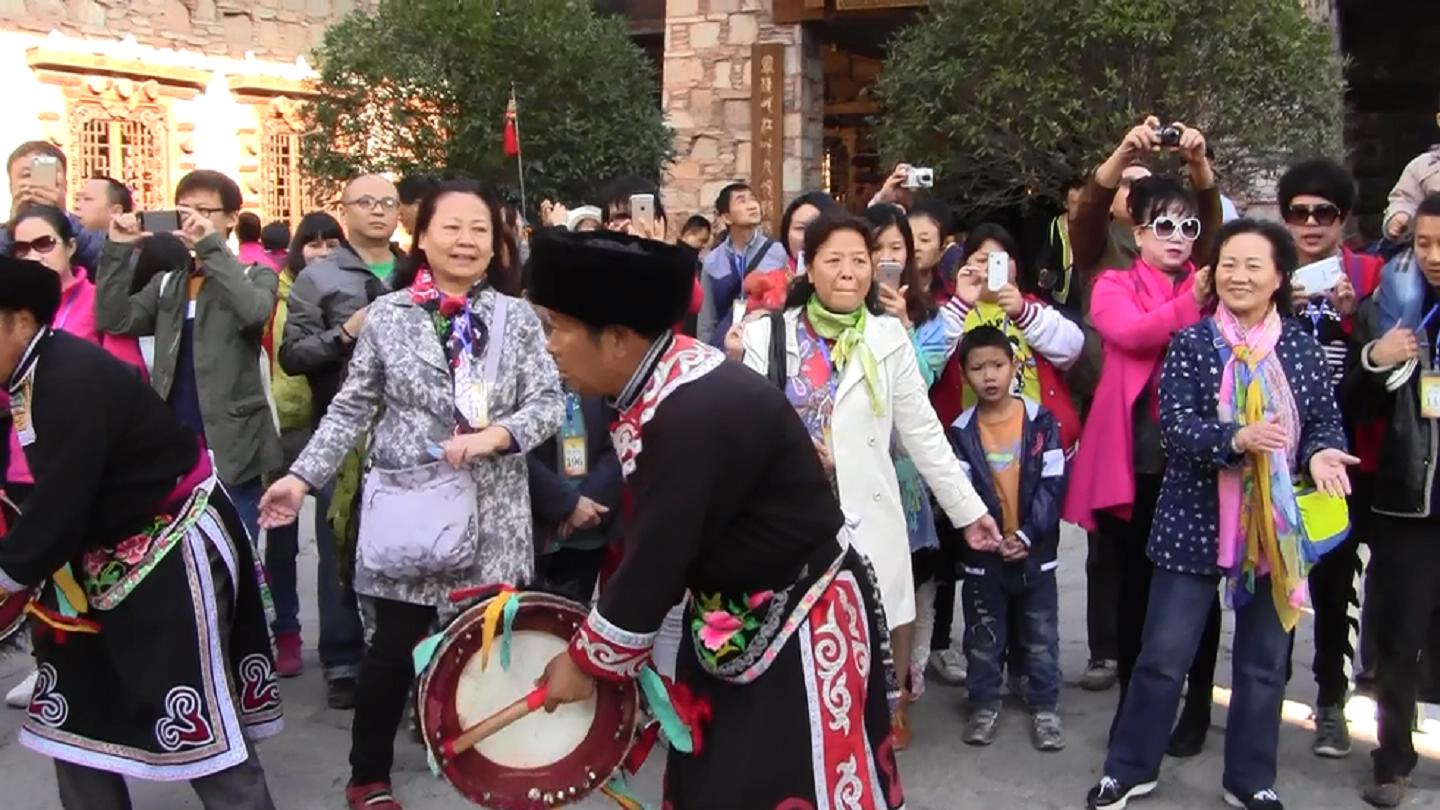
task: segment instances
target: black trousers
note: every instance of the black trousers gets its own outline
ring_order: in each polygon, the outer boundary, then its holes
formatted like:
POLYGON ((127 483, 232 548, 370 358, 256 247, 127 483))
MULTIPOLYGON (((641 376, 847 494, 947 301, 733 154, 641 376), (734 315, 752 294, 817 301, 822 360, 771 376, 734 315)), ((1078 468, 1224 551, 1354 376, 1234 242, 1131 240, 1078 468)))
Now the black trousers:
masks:
POLYGON ((1355 640, 1359 635, 1359 618, 1352 606, 1359 604, 1356 586, 1360 572, 1359 544, 1369 541, 1368 533, 1373 497, 1373 476, 1352 475, 1352 494, 1349 499, 1352 530, 1346 541, 1326 555, 1311 569, 1308 580, 1314 616, 1314 632, 1315 646, 1312 666, 1318 689, 1317 707, 1338 707, 1343 703, 1350 685, 1350 665, 1355 655, 1355 640))
POLYGON ((1411 738, 1416 709, 1417 688, 1420 676, 1419 654, 1426 645, 1433 616, 1440 602, 1440 522, 1432 519, 1406 519, 1373 514, 1371 540, 1373 555, 1370 571, 1375 607, 1373 615, 1377 652, 1379 746, 1373 753, 1375 779, 1386 783, 1411 773, 1418 759, 1411 738))
POLYGON ((605 553, 604 546, 593 549, 562 548, 552 552, 537 556, 537 580, 547 589, 589 606, 593 596, 605 553))
POLYGON ((414 670, 411 652, 430 630, 437 614, 433 607, 377 598, 372 600, 374 631, 362 662, 357 688, 350 757, 353 784, 362 784, 389 781, 393 758, 394 739, 410 696, 414 670))
POLYGON ((1089 659, 1093 661, 1118 660, 1118 648, 1118 622, 1120 566, 1115 544, 1106 542, 1099 531, 1087 532, 1086 585, 1086 612, 1089 659))

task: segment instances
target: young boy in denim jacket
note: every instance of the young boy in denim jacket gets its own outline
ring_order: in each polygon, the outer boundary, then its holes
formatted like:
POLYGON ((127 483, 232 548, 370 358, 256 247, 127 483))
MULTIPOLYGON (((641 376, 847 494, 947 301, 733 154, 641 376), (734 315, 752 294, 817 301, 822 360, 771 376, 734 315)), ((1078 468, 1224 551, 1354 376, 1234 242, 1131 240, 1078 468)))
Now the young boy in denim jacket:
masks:
POLYGON ((1063 728, 1056 710, 1061 683, 1058 655, 1058 601, 1056 575, 1060 507, 1065 485, 1064 454, 1054 416, 1041 405, 1011 393, 1017 367, 1013 348, 1005 334, 989 325, 968 332, 960 347, 960 363, 968 383, 978 396, 977 404, 964 412, 949 430, 952 446, 1005 535, 998 547, 987 549, 964 548, 962 596, 971 713, 963 739, 969 745, 990 745, 996 736, 1007 635, 1014 632, 1024 655, 1024 699, 1033 713, 1032 742, 1039 751, 1055 751, 1064 748, 1063 728))

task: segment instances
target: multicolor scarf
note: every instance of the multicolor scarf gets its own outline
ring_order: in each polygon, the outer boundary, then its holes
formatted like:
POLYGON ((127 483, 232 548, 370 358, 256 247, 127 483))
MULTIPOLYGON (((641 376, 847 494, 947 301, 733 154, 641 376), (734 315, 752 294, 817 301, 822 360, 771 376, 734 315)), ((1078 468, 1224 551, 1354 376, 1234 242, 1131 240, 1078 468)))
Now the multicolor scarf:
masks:
POLYGON ((863 304, 853 312, 841 314, 835 313, 825 308, 817 296, 812 294, 806 304, 805 315, 810 325, 821 338, 831 342, 830 355, 836 370, 842 374, 852 359, 859 361, 872 408, 876 416, 884 415, 884 403, 880 395, 878 363, 864 339, 867 311, 863 304))
POLYGON ((454 386, 457 421, 463 429, 476 430, 483 428, 488 421, 482 372, 483 358, 488 338, 488 326, 469 304, 484 289, 485 281, 478 283, 465 295, 443 293, 435 285, 429 266, 421 266, 409 290, 412 302, 428 312, 451 369, 454 386))
POLYGON ((1286 448, 1282 451, 1248 453, 1241 467, 1219 471, 1219 514, 1218 565, 1226 571, 1231 602, 1238 608, 1254 597, 1256 579, 1269 573, 1275 609, 1285 630, 1294 628, 1306 598, 1305 579, 1309 566, 1302 548, 1306 540, 1290 471, 1297 459, 1301 428, 1299 413, 1281 361, 1274 351, 1284 328, 1278 312, 1272 307, 1262 322, 1247 330, 1230 310, 1221 303, 1213 321, 1225 362, 1221 377, 1218 413, 1220 421, 1246 426, 1274 418, 1286 433, 1286 448))

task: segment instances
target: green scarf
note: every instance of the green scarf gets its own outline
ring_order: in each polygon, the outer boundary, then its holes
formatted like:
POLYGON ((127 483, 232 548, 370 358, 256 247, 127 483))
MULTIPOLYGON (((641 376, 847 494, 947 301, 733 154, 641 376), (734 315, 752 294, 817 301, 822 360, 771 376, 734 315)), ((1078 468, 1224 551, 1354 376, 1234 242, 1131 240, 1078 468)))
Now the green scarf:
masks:
POLYGON ((852 313, 838 314, 825 308, 816 295, 812 294, 806 305, 806 316, 811 326, 820 337, 833 343, 831 358, 837 372, 843 373, 851 359, 858 359, 874 413, 878 417, 884 414, 884 405, 880 395, 878 366, 874 356, 864 339, 867 311, 863 304, 852 313))

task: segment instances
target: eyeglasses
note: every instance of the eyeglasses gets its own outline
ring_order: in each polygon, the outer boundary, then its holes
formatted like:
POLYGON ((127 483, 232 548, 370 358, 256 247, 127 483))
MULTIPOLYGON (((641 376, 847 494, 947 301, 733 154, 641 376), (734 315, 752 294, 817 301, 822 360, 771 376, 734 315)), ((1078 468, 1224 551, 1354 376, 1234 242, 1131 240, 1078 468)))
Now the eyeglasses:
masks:
POLYGON ((367 195, 359 198, 346 201, 342 201, 344 205, 353 206, 373 211, 377 207, 383 208, 386 211, 393 211, 398 208, 399 202, 395 197, 389 197, 377 198, 367 195))
POLYGON ((1201 231, 1201 221, 1195 217, 1188 217, 1180 219, 1163 215, 1156 218, 1143 227, 1151 229, 1157 238, 1167 241, 1173 241, 1177 233, 1182 240, 1192 242, 1197 239, 1201 231))
POLYGON ((12 256, 16 258, 24 258, 32 252, 43 255, 52 252, 58 244, 58 240, 51 236, 42 236, 28 242, 20 241, 13 241, 10 248, 12 256))
POLYGON ((225 208, 215 207, 209 207, 196 205, 188 207, 193 211, 203 217, 209 218, 224 212, 225 208))
POLYGON ((1328 202, 1314 205, 1291 204, 1284 213, 1284 218, 1287 224, 1294 225, 1303 225, 1313 221, 1317 226, 1326 227, 1333 225, 1341 217, 1341 210, 1336 206, 1328 202))

